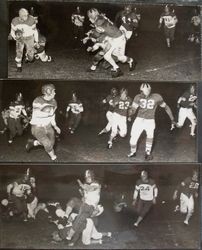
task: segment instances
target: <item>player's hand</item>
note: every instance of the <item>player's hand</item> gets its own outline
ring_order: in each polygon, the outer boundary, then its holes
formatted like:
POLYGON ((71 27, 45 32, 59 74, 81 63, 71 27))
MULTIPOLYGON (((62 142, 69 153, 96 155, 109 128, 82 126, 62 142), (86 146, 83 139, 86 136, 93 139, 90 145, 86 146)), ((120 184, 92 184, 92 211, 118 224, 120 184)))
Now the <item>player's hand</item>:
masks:
POLYGON ((57 126, 55 126, 55 129, 58 134, 62 133, 61 132, 61 129, 57 126))
POLYGON ((158 27, 159 30, 161 28, 161 24, 159 24, 158 27))
POLYGON ((153 198, 153 202, 152 200, 153 204, 156 204, 156 198, 153 198))
POLYGON ((87 50, 87 52, 91 52, 93 49, 93 47, 88 47, 87 50))
POLYGON ((173 195, 173 200, 176 200, 177 198, 177 194, 175 192, 173 195))
POLYGON ((84 186, 83 185, 83 184, 78 178, 77 181, 80 187, 84 186))
POLYGON ((12 38, 11 34, 8 35, 8 40, 13 40, 13 36, 12 38))
POLYGON ((180 105, 181 104, 177 103, 177 108, 180 109, 180 105))
POLYGON ((132 118, 130 117, 128 117, 128 121, 131 122, 132 120, 132 118))
POLYGON ((136 200, 133 200, 132 205, 133 206, 137 205, 136 204, 136 200))
POLYGON ((82 40, 83 44, 86 44, 89 39, 90 38, 86 37, 82 40))
POLYGON ((171 131, 175 129, 176 125, 176 122, 175 121, 171 121, 171 128, 170 129, 171 131))

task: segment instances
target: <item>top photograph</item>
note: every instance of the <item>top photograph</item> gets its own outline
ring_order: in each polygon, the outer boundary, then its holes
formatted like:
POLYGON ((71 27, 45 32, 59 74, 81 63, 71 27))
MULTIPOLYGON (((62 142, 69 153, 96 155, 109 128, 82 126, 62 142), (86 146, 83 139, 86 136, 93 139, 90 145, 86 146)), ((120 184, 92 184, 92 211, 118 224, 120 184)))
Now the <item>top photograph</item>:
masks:
POLYGON ((59 2, 29 1, 8 1, 9 18, 8 37, 8 77, 14 79, 52 79, 83 80, 120 80, 179 81, 197 81, 201 79, 201 46, 200 7, 191 5, 163 4, 144 4, 140 3, 132 4, 110 3, 59 2))

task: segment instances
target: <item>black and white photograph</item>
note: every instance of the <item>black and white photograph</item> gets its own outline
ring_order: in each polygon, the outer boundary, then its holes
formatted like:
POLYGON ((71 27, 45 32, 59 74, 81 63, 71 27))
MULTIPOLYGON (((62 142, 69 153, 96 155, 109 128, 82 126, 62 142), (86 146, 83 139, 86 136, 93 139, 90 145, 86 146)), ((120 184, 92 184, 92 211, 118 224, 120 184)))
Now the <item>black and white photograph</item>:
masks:
POLYGON ((165 164, 161 165, 121 165, 88 165, 51 166, 33 166, 29 167, 21 166, 0 166, 0 189, 2 230, 1 231, 1 247, 12 249, 118 249, 199 249, 200 240, 199 197, 198 199, 199 181, 198 165, 165 164))
POLYGON ((9 80, 1 82, 2 98, 2 106, 0 136, 0 161, 17 163, 26 162, 32 163, 43 162, 57 162, 61 163, 88 162, 197 162, 197 83, 151 82, 107 82, 91 81, 87 82, 45 81, 29 81, 9 80))
POLYGON ((8 1, 9 18, 8 31, 8 77, 20 79, 53 79, 84 80, 95 79, 106 80, 117 79, 124 80, 185 81, 199 81, 201 77, 201 48, 200 7, 196 5, 168 4, 162 4, 95 2, 44 1, 25 1, 8 1))

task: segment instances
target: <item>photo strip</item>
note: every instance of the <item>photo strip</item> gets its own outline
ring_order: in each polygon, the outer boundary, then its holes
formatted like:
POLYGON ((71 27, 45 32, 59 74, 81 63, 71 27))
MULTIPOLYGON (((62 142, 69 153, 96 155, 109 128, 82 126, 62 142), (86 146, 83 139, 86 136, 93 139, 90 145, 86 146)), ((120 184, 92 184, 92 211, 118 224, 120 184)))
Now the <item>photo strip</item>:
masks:
POLYGON ((1 234, 1 248, 23 249, 25 248, 32 249, 140 249, 198 249, 200 244, 199 189, 199 165, 195 164, 164 164, 160 165, 88 165, 48 166, 0 166, 0 188, 2 229, 1 234))
POLYGON ((197 84, 188 83, 152 82, 148 83, 136 82, 96 82, 34 81, 2 81, 2 104, 3 108, 2 117, 0 151, 1 149, 1 162, 8 162, 12 163, 27 162, 33 163, 42 162, 52 162, 56 161, 60 163, 83 162, 142 162, 146 161, 163 162, 197 162, 197 84))
POLYGON ((78 2, 58 1, 8 1, 9 20, 8 41, 9 46, 8 65, 8 77, 22 79, 60 79, 83 80, 95 79, 106 80, 115 78, 123 80, 172 81, 197 81, 201 80, 200 39, 201 35, 200 24, 200 7, 196 5, 177 4, 113 3, 78 2))

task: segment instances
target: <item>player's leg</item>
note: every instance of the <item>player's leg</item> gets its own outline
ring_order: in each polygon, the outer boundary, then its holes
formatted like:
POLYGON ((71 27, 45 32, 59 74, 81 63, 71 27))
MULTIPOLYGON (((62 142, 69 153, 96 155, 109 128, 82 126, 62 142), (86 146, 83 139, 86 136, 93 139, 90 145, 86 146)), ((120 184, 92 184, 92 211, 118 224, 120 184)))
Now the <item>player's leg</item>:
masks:
POLYGON ((138 227, 139 223, 143 220, 146 215, 150 210, 152 206, 152 201, 142 201, 142 207, 140 211, 139 215, 136 222, 135 222, 134 226, 138 227))
POLYGON ((186 195, 182 193, 180 195, 180 211, 182 214, 186 214, 188 211, 188 199, 187 195, 186 195))
POLYGON ((119 132, 120 137, 124 138, 127 134, 127 118, 124 116, 120 116, 118 127, 118 132, 119 130, 118 134, 119 132))
POLYGON ((57 157, 54 150, 55 140, 55 131, 52 126, 48 126, 46 129, 46 132, 48 140, 46 139, 44 146, 45 150, 49 155, 52 160, 56 160, 57 157))
POLYGON ((17 119, 16 120, 16 131, 19 136, 21 136, 23 133, 23 127, 21 121, 21 119, 19 118, 17 119))
POLYGON ((175 38, 175 27, 171 28, 170 27, 169 33, 170 41, 173 42, 175 38))
POLYGON ((25 39, 26 55, 26 58, 28 62, 33 62, 34 58, 35 49, 34 46, 34 37, 30 37, 30 38, 25 39))
POLYGON ((187 212, 186 217, 184 221, 184 224, 188 225, 189 223, 189 221, 192 216, 194 212, 194 200, 193 195, 187 199, 187 212))
POLYGON ((190 120, 191 124, 191 129, 190 134, 191 136, 195 136, 195 130, 197 123, 197 119, 193 111, 193 109, 188 109, 187 112, 187 118, 190 120))
POLYGON ((187 108, 180 107, 178 115, 178 121, 176 126, 179 128, 181 128, 184 124, 185 121, 187 117, 187 108))
POLYGON ((73 124, 72 128, 73 132, 77 129, 80 123, 81 119, 81 113, 77 114, 75 114, 74 124, 73 124))
POLYGON ((36 197, 35 196, 31 203, 27 203, 28 214, 28 218, 32 218, 35 219, 35 211, 37 207, 38 203, 38 198, 36 197))
POLYGON ((112 148, 114 138, 117 136, 118 132, 118 127, 120 115, 116 113, 113 113, 112 126, 111 132, 108 142, 108 147, 109 149, 112 148))
POLYGON ((145 123, 146 139, 145 155, 145 159, 148 160, 152 160, 153 158, 152 154, 151 153, 153 144, 154 134, 155 127, 155 123, 154 119, 149 119, 144 121, 145 123))
POLYGON ((143 219, 142 215, 141 217, 141 212, 143 208, 144 204, 144 201, 140 199, 139 199, 136 204, 135 206, 135 210, 138 216, 137 219, 134 224, 135 227, 138 227, 139 224, 143 219))
POLYGON ((73 210, 77 210, 74 212, 78 213, 82 204, 82 203, 81 199, 75 197, 71 199, 70 199, 66 205, 66 208, 65 213, 68 218, 69 216, 73 210))
POLYGON ((16 40, 16 55, 15 59, 17 70, 17 72, 21 72, 22 70, 22 63, 23 55, 24 45, 25 45, 23 41, 20 39, 21 40, 16 40))
POLYGON ((13 141, 14 137, 15 137, 17 132, 16 129, 16 122, 14 118, 9 117, 8 120, 9 137, 8 143, 11 144, 13 141))
POLYGON ((103 135, 101 134, 107 133, 111 130, 112 126, 113 112, 109 111, 107 111, 106 116, 106 118, 108 122, 104 129, 101 130, 98 135, 103 135))
POLYGON ((165 25, 164 28, 164 32, 166 40, 167 47, 170 48, 171 46, 170 41, 169 30, 165 25))
POLYGON ((143 126, 142 119, 140 118, 136 118, 133 123, 131 130, 130 145, 130 154, 129 152, 128 157, 134 157, 136 156, 137 146, 137 145, 139 138, 143 131, 143 126))

